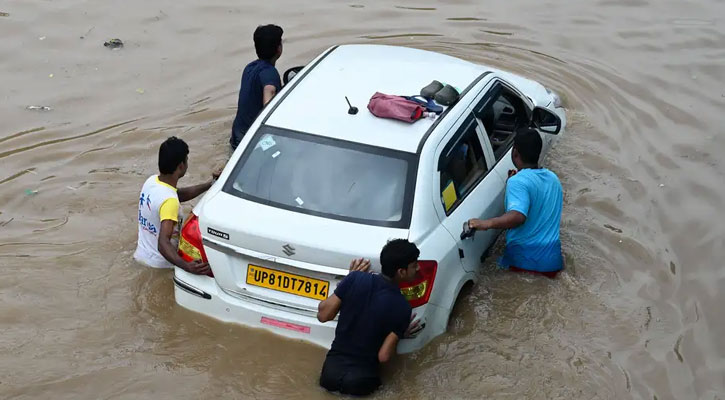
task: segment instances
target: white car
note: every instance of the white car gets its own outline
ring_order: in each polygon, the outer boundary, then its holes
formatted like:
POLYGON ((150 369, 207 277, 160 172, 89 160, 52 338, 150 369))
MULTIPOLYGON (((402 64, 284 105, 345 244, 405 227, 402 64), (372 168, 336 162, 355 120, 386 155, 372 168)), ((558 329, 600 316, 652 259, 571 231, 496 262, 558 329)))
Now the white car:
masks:
POLYGON ((333 340, 336 322, 320 323, 316 317, 318 303, 332 293, 347 273, 351 258, 370 258, 373 270, 380 271, 379 253, 389 239, 406 238, 416 244, 420 250, 420 279, 400 288, 425 326, 416 338, 399 341, 398 353, 413 352, 447 330, 449 316, 463 285, 475 282, 483 255, 496 239, 499 231, 483 231, 461 241, 463 222, 471 218, 488 218, 503 214, 506 172, 514 168, 510 156, 515 129, 532 126, 540 130, 544 145, 542 157, 565 124, 565 114, 558 96, 538 83, 513 74, 436 53, 409 48, 373 45, 345 45, 328 49, 300 71, 258 116, 215 184, 192 211, 181 232, 179 253, 188 259, 202 258, 209 261, 214 277, 193 275, 177 268, 174 277, 176 302, 185 308, 222 320, 272 331, 280 335, 328 347, 333 340), (374 93, 415 95, 434 79, 460 89, 460 100, 434 119, 425 118, 412 123, 374 117, 365 107, 374 93), (345 96, 360 112, 350 114, 345 96))

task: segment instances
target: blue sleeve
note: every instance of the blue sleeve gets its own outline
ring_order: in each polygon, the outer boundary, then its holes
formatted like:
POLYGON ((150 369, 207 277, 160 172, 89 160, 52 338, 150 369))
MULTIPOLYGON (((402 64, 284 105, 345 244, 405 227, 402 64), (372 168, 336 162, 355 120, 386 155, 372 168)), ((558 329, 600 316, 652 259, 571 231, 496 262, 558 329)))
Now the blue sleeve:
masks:
POLYGON ((342 300, 346 295, 349 291, 357 275, 357 271, 349 273, 345 278, 343 278, 337 286, 334 292, 335 295, 342 300))
POLYGON ((399 339, 404 338, 405 332, 409 326, 412 312, 412 310, 408 303, 406 302, 392 314, 393 319, 391 322, 391 331, 397 335, 399 339))
POLYGON ((529 194, 523 179, 515 179, 518 177, 514 176, 508 179, 506 190, 505 204, 506 212, 513 211, 517 211, 527 217, 530 204, 529 194))
POLYGON ((262 89, 263 88, 268 85, 272 85, 279 91, 281 88, 281 83, 279 74, 275 68, 271 67, 270 68, 266 68, 259 72, 259 78, 262 89))

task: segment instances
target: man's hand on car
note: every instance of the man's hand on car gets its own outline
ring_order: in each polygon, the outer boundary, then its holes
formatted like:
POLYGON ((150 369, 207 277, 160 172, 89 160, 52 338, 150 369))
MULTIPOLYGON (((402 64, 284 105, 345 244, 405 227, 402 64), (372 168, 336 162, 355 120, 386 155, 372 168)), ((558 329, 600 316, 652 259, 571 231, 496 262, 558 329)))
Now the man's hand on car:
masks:
POLYGON ((193 260, 195 261, 187 262, 185 270, 188 272, 199 275, 207 275, 212 272, 208 262, 204 262, 200 260, 193 260))
POLYGON ((405 338, 412 338, 416 337, 419 332, 423 329, 424 325, 422 325, 420 319, 416 320, 415 317, 417 316, 414 312, 411 316, 411 321, 408 327, 405 332, 404 337, 405 338))
POLYGON ((508 171, 508 178, 510 178, 514 176, 515 174, 516 176, 517 171, 516 169, 512 169, 508 171))
POLYGON ((492 228, 490 221, 491 220, 483 220, 475 218, 473 218, 468 221, 468 225, 470 229, 473 229, 483 231, 487 230, 492 228))
POLYGON ((368 272, 371 264, 370 265, 370 260, 362 259, 364 258, 361 258, 357 259, 353 259, 350 264, 349 270, 350 272, 357 271, 368 272))
POLYGON ((223 170, 223 168, 219 168, 212 172, 212 177, 215 182, 219 177, 221 174, 223 170))

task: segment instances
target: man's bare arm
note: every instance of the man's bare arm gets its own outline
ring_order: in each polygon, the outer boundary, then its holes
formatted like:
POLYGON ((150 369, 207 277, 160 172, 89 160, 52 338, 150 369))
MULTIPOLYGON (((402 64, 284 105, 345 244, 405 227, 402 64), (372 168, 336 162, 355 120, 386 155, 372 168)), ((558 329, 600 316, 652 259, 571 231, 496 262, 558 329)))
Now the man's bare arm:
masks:
POLYGON ((392 332, 388 334, 379 350, 378 359, 380 363, 386 363, 392 358, 396 351, 397 345, 399 338, 395 333, 392 332))
POLYGON ((218 179, 223 169, 220 168, 212 172, 212 180, 208 181, 208 182, 193 186, 178 189, 177 194, 180 202, 184 202, 195 198, 203 193, 209 189, 212 185, 216 179, 218 179))
POLYGON ((332 295, 318 304, 318 311, 317 315, 318 321, 323 322, 323 323, 334 319, 337 315, 339 311, 341 304, 341 299, 337 295, 333 293, 332 295))
POLYGON ((176 222, 172 220, 165 220, 161 222, 161 227, 158 239, 158 249, 165 259, 171 263, 191 273, 202 275, 209 274, 211 270, 208 263, 197 260, 193 262, 188 262, 179 256, 174 246, 171 242, 171 238, 176 222))
POLYGON ((178 189, 177 194, 180 202, 184 202, 195 198, 202 194, 210 188, 213 182, 214 181, 208 181, 208 182, 192 186, 181 188, 178 189))
MULTIPOLYGON (((342 301, 334 292, 332 295, 318 304, 318 310, 317 317, 320 322, 326 322, 334 319, 337 315, 341 306, 342 301)), ((357 259, 353 259, 350 264, 349 269, 350 272, 358 271, 367 272, 370 267, 370 261, 362 258, 357 259)))
POLYGON ((277 91, 276 87, 273 85, 265 85, 263 89, 263 106, 266 106, 272 99, 275 95, 276 95, 277 91))
POLYGON ((517 211, 510 211, 500 216, 486 220, 474 219, 469 220, 469 226, 473 229, 481 230, 496 229, 510 229, 515 228, 525 223, 527 217, 517 211))

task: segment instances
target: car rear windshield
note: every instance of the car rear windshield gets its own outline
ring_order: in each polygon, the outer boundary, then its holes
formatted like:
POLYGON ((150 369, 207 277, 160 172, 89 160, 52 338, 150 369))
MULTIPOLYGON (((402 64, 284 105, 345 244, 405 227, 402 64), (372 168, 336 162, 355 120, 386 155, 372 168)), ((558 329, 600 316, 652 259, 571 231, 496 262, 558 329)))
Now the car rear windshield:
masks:
POLYGON ((415 154, 402 152, 267 126, 262 126, 251 140, 224 187, 223 191, 242 198, 264 204, 293 211, 347 221, 383 226, 407 228, 410 222, 412 195, 417 159, 415 154))

